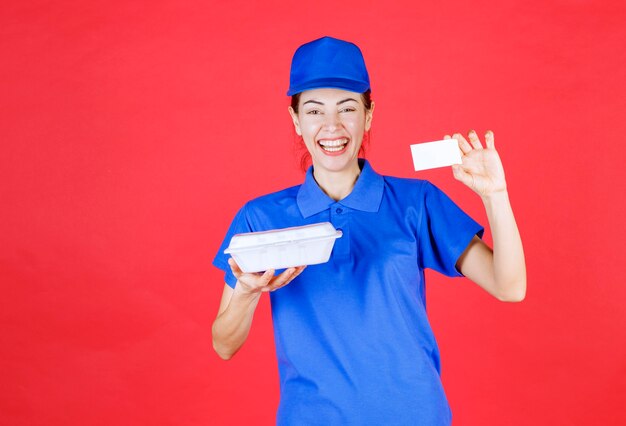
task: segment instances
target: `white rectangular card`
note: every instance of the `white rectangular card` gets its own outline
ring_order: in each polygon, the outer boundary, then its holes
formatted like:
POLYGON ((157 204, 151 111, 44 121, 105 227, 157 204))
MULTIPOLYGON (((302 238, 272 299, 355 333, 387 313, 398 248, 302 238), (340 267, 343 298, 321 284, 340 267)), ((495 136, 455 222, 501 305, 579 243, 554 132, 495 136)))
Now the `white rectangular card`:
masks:
POLYGON ((448 166, 455 164, 461 164, 461 152, 456 139, 452 138, 443 140, 410 145, 411 149, 414 166, 416 171, 429 169, 448 166))

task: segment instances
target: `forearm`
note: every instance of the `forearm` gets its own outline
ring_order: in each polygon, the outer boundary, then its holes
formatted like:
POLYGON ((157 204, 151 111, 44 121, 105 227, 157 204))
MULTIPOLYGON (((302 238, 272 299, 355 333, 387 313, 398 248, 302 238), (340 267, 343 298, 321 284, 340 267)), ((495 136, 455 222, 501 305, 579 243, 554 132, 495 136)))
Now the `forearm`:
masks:
POLYGON ((502 300, 519 301, 525 297, 526 289, 526 270, 522 242, 515 220, 507 192, 502 191, 482 197, 486 211, 493 240, 493 267, 495 284, 502 300))
POLYGON ((227 308, 216 317, 212 327, 212 333, 213 347, 220 357, 226 360, 231 358, 240 348, 246 340, 250 330, 255 310, 261 295, 260 292, 252 294, 242 291, 241 286, 237 285, 234 290, 227 308))

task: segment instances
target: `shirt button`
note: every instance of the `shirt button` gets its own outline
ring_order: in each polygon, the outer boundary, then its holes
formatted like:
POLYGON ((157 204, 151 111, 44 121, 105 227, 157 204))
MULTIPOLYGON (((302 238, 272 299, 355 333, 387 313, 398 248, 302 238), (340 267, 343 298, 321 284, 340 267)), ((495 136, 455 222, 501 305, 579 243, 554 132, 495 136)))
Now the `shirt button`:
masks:
POLYGON ((336 209, 336 213, 341 214, 343 211, 343 209, 339 207, 339 208, 336 209))

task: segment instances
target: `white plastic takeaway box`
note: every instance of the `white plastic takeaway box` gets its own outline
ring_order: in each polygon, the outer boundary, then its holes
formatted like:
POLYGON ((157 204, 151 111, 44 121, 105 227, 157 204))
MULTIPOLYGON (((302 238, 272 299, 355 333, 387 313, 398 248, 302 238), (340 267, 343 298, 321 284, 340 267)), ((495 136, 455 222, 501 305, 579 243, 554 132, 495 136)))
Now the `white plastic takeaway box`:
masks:
POLYGON ((328 262, 336 238, 341 238, 342 230, 336 230, 332 224, 328 222, 314 224, 266 231, 237 234, 233 236, 228 247, 223 253, 231 254, 243 272, 258 272, 270 269, 279 269, 305 265, 312 265, 328 262))

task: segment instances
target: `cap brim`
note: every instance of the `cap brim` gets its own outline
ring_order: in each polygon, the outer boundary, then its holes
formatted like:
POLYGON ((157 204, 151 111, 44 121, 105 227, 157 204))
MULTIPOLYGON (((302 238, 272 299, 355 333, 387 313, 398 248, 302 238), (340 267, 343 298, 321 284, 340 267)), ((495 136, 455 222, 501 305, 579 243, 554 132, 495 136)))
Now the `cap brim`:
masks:
POLYGON ((368 82, 359 81, 344 79, 332 78, 334 79, 321 79, 307 82, 294 87, 290 87, 287 93, 287 97, 304 91, 321 88, 335 88, 349 91, 357 93, 363 93, 371 88, 368 82))

